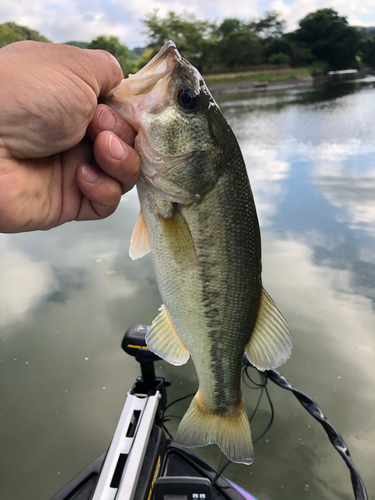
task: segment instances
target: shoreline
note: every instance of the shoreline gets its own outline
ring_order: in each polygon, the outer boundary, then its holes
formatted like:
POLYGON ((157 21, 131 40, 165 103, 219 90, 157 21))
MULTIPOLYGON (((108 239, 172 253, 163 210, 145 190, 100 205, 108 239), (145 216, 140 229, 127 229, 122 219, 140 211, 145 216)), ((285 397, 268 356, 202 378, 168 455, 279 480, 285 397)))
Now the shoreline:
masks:
POLYGON ((252 92, 281 89, 312 85, 315 81, 312 76, 305 76, 288 80, 283 80, 272 82, 251 81, 233 82, 218 83, 210 85, 208 81, 207 85, 211 93, 217 95, 233 93, 252 92))

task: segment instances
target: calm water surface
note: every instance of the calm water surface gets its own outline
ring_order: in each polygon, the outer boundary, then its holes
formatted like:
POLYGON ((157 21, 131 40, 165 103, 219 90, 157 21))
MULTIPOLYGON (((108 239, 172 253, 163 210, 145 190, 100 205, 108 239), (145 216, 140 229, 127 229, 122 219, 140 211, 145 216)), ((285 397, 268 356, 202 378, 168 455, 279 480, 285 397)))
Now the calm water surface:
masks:
MULTIPOLYGON (((290 323, 295 345, 292 357, 280 370, 297 388, 314 397, 332 423, 339 429, 364 480, 370 497, 375 495, 375 249, 375 84, 363 82, 328 87, 281 90, 249 95, 233 95, 217 99, 238 138, 247 165, 262 228, 264 284, 290 323)), ((137 194, 133 191, 125 196, 116 214, 105 221, 69 224, 48 232, 0 236, 0 367, 1 371, 0 402, 1 463, 0 498, 6 500, 46 500, 108 447, 128 389, 139 372, 137 363, 119 349, 123 333, 132 323, 151 323, 161 302, 149 256, 133 263, 127 255, 130 235, 138 212, 137 194)), ((291 394, 271 385, 270 391, 277 415, 268 434, 255 445, 256 461, 250 467, 231 464, 225 474, 261 500, 353 499, 348 470, 328 441, 321 427, 306 413, 291 394)), ((173 378, 169 401, 195 390, 198 384, 192 363, 177 368, 160 361, 156 371, 173 378)), ((269 409, 264 401, 252 424, 254 435, 262 431, 269 418, 269 409)), ((217 468, 222 457, 217 447, 211 446, 198 451, 217 468)), ((249 415, 256 405, 257 393, 244 389, 249 415)), ((188 404, 181 403, 174 412, 182 414, 188 404)), ((178 422, 172 421, 168 427, 175 434, 178 422)))

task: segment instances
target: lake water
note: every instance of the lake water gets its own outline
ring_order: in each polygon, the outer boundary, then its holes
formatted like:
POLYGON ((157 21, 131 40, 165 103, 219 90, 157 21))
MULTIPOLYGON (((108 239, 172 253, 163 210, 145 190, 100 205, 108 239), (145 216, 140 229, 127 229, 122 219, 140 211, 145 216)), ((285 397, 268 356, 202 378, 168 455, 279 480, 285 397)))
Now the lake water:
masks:
MULTIPOLYGON (((369 81, 328 86, 291 89, 218 97, 218 102, 236 134, 246 161, 262 229, 264 285, 288 320, 294 337, 293 357, 279 370, 298 388, 313 397, 344 438, 371 497, 375 495, 375 246, 375 84, 369 81)), ((134 323, 150 324, 161 304, 149 255, 133 263, 128 256, 129 239, 138 211, 137 194, 133 191, 124 196, 117 213, 102 222, 72 223, 51 231, 14 235, 0 235, 0 321, 1 371, 0 402, 1 463, 0 498, 8 500, 47 500, 75 475, 108 447, 128 389, 139 372, 137 362, 120 350, 123 332, 134 323)), ((292 394, 269 383, 276 419, 268 433, 255 446, 255 461, 252 466, 230 465, 224 474, 262 500, 353 499, 348 469, 328 440, 321 426, 302 408, 292 394)), ((198 385, 192 363, 177 368, 160 361, 155 371, 174 379, 168 394, 169 401, 194 391, 198 385)), ((264 400, 251 425, 256 436, 269 421, 269 408, 264 400)), ((217 467, 222 457, 217 446, 203 448, 199 453, 217 467)), ((249 416, 256 405, 257 392, 244 388, 249 416)), ((182 414, 188 403, 181 403, 173 412, 182 414)), ((175 435, 178 420, 170 422, 169 430, 175 435)))

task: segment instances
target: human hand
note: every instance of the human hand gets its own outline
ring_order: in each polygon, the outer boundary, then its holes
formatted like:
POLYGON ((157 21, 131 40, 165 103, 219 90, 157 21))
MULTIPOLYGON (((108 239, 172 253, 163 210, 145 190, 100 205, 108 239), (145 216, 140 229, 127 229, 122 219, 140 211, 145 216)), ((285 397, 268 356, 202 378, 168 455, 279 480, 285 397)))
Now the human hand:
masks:
POLYGON ((106 95, 123 78, 121 69, 114 57, 103 51, 84 50, 70 46, 27 41, 12 44, 2 48, 0 53, 0 232, 11 233, 51 228, 73 220, 92 220, 101 219, 113 213, 119 202, 122 194, 131 189, 137 180, 140 167, 139 157, 132 147, 135 135, 134 130, 113 110, 103 104, 97 105, 97 98, 106 95))

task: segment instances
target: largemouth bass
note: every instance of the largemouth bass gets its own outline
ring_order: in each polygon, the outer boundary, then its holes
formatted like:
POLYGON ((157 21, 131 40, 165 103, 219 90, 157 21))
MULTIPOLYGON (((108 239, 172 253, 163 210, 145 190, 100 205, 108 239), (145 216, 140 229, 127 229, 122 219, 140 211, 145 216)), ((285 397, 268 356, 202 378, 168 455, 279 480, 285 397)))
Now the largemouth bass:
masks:
POLYGON ((141 173, 137 186, 141 209, 131 238, 130 255, 133 259, 141 257, 151 250, 159 289, 164 302, 146 337, 148 348, 173 365, 185 364, 191 355, 199 380, 199 389, 179 426, 177 440, 185 446, 194 447, 216 443, 231 461, 248 464, 253 462, 253 448, 250 429, 240 385, 243 354, 260 370, 275 368, 287 360, 291 354, 292 340, 287 323, 266 291, 262 288, 260 231, 254 201, 241 151, 233 133, 197 70, 179 54, 173 42, 167 42, 156 56, 141 70, 123 81, 105 101, 120 113, 138 132, 134 146, 141 158, 141 173))

